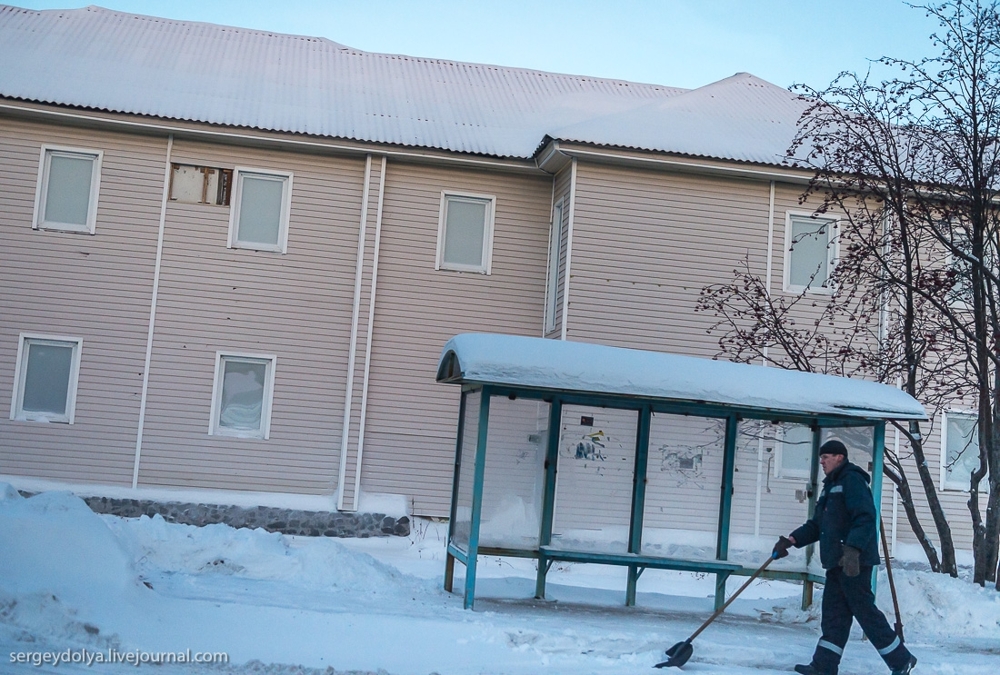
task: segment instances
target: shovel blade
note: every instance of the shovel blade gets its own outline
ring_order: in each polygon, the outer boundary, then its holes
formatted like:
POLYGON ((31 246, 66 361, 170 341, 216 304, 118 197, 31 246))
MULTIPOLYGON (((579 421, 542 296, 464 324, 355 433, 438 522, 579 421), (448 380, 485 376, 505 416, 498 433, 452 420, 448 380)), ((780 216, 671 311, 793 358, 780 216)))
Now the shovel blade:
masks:
POLYGON ((690 639, 676 644, 666 651, 667 660, 661 663, 655 665, 656 668, 670 667, 681 667, 689 660, 693 653, 693 648, 690 639))

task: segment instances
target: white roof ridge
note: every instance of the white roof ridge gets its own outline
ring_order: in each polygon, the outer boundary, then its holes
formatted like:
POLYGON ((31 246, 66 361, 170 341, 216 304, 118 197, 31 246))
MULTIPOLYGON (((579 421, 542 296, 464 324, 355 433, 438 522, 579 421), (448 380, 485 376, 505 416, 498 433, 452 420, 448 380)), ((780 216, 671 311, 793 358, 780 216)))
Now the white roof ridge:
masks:
MULTIPOLYGON (((348 46, 321 36, 313 36, 260 29, 210 22, 171 18, 112 9, 96 5, 89 5, 81 8, 60 9, 26 10, 32 12, 57 14, 90 12, 97 13, 110 14, 158 23, 167 23, 180 25, 203 26, 218 29, 243 32, 268 37, 276 37, 326 43, 344 50, 354 50, 348 46)), ((18 9, 24 8, 14 7, 18 9)))
POLYGON ((111 9, 97 5, 89 5, 83 8, 67 9, 25 10, 30 12, 47 13, 74 13, 90 11, 158 22, 163 22, 181 25, 197 25, 227 31, 236 31, 254 34, 266 37, 285 38, 327 43, 350 53, 369 57, 410 60, 418 62, 450 66, 482 68, 552 77, 562 77, 576 80, 664 90, 674 93, 684 93, 693 90, 685 88, 655 83, 641 82, 623 79, 543 70, 539 69, 482 62, 466 61, 436 57, 417 56, 403 53, 369 51, 347 45, 325 37, 266 30, 212 22, 175 19, 111 9))

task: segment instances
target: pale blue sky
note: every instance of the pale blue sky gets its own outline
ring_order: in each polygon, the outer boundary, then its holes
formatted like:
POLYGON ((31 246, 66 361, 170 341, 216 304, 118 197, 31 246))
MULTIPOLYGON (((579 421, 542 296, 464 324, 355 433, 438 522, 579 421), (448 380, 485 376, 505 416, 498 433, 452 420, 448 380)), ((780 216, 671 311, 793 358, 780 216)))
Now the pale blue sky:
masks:
MULTIPOLYGON (((364 50, 521 67, 694 88, 745 70, 783 87, 797 82, 823 87, 841 70, 865 71, 869 60, 886 54, 914 58, 932 52, 927 36, 938 27, 919 10, 911 9, 900 0, 491 0, 97 0, 95 4, 122 11, 323 37, 364 50)), ((0 0, 18 6, 41 9, 84 7, 87 0, 0 0)))

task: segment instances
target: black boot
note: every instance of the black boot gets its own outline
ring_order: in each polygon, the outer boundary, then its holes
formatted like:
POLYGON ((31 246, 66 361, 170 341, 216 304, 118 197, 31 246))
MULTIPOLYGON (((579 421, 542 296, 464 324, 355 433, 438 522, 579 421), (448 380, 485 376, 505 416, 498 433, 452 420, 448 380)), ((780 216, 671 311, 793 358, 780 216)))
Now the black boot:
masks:
POLYGON ((799 664, 794 667, 795 672, 801 675, 837 675, 837 670, 832 671, 823 670, 812 664, 804 665, 806 664, 799 664))
POLYGON ((892 670, 890 675, 909 675, 916 664, 917 660, 915 656, 910 655, 909 661, 906 665, 901 668, 892 670))

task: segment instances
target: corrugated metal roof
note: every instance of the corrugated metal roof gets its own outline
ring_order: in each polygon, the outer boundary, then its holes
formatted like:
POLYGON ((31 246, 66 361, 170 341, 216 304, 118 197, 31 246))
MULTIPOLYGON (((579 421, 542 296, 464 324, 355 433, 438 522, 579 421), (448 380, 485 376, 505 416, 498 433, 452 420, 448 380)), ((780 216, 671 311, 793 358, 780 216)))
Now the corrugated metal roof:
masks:
POLYGON ((35 11, 0 4, 0 97, 166 118, 504 157, 531 158, 544 137, 774 164, 790 142, 789 123, 794 127, 795 96, 745 73, 696 90, 495 66, 364 52, 325 39, 128 14, 92 6, 83 9, 35 11))

